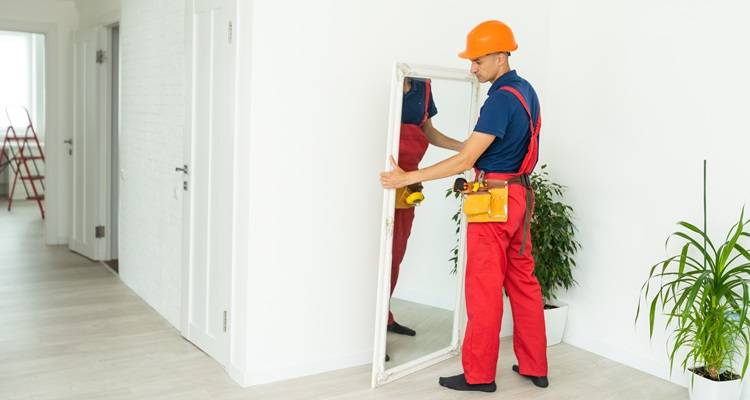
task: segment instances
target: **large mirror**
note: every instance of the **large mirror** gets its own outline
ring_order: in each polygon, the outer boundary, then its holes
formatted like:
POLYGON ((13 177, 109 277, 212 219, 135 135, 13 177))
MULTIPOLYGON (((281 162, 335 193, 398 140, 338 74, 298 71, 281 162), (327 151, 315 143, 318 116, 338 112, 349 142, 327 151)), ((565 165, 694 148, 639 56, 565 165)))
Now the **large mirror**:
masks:
MULTIPOLYGON (((375 340, 372 381, 373 388, 458 354, 463 310, 464 239, 456 230, 464 223, 459 212, 460 201, 447 193, 453 184, 454 176, 397 190, 384 190, 384 199, 375 340)), ((465 70, 400 64, 395 65, 391 91, 391 106, 386 159, 393 155, 402 169, 411 170, 431 165, 455 154, 470 134, 476 120, 479 85, 474 76, 465 70)))

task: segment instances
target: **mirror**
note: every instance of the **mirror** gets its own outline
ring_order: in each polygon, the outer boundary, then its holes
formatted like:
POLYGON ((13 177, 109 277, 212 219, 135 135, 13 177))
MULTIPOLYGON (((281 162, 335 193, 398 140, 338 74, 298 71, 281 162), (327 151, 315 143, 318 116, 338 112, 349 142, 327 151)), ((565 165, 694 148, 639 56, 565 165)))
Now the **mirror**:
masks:
MULTIPOLYGON (((384 191, 382 235, 372 382, 373 388, 458 354, 462 314, 464 243, 456 229, 463 223, 459 210, 461 202, 452 195, 446 196, 456 177, 450 177, 400 189, 384 191)), ((411 66, 407 64, 396 64, 392 81, 390 120, 386 161, 392 154, 404 170, 412 170, 432 165, 456 153, 476 123, 479 84, 468 71, 446 68, 411 66)))

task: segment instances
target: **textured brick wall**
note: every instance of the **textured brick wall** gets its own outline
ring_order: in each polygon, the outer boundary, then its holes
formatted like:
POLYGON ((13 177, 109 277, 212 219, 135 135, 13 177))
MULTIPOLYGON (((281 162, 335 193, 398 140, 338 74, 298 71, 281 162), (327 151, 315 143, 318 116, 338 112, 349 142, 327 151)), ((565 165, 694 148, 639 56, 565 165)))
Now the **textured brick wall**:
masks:
POLYGON ((120 149, 121 153, 120 226, 120 268, 122 280, 172 324, 179 327, 181 274, 182 201, 174 195, 181 182, 173 168, 183 163, 183 143, 186 90, 184 56, 184 1, 129 0, 122 3, 121 43, 121 118, 120 149))

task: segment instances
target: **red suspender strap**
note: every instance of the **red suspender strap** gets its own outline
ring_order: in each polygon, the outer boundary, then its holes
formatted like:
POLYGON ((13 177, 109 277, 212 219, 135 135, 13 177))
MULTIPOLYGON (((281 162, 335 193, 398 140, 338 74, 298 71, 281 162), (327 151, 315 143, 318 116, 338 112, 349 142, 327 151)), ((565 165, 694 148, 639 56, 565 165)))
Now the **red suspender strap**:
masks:
POLYGON ((523 160, 518 172, 521 174, 531 174, 538 160, 538 138, 541 126, 541 115, 540 113, 535 124, 528 103, 518 90, 510 86, 503 86, 498 89, 509 92, 515 96, 520 102, 529 116, 529 123, 531 136, 527 153, 523 160))
POLYGON ((520 102, 524 108, 529 118, 530 135, 531 135, 527 153, 524 158, 519 169, 518 174, 526 179, 529 186, 526 187, 526 208, 524 218, 524 230, 520 254, 523 255, 526 246, 527 236, 530 232, 530 224, 532 215, 534 208, 534 196, 528 175, 532 172, 538 160, 538 138, 541 126, 541 114, 539 114, 535 124, 528 103, 518 90, 510 86, 502 86, 498 90, 504 90, 514 95, 520 102))
POLYGON ((425 82, 425 101, 424 99, 425 108, 422 120, 419 125, 420 126, 421 126, 426 122, 429 117, 429 102, 431 94, 431 84, 429 79, 426 79, 425 82))

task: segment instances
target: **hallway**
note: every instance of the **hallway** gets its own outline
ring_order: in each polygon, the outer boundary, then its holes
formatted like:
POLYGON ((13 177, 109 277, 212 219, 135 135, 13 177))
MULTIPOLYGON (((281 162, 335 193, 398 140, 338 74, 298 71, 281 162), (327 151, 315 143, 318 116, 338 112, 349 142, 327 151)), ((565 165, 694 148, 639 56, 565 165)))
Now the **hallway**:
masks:
POLYGON ((182 338, 179 333, 128 288, 102 264, 90 261, 69 251, 66 247, 46 247, 42 245, 42 224, 34 204, 27 202, 14 207, 12 215, 3 209, 0 215, 0 326, 4 327, 0 332, 0 399, 60 399, 207 398, 208 393, 204 388, 220 386, 231 388, 236 386, 215 362, 182 338))

